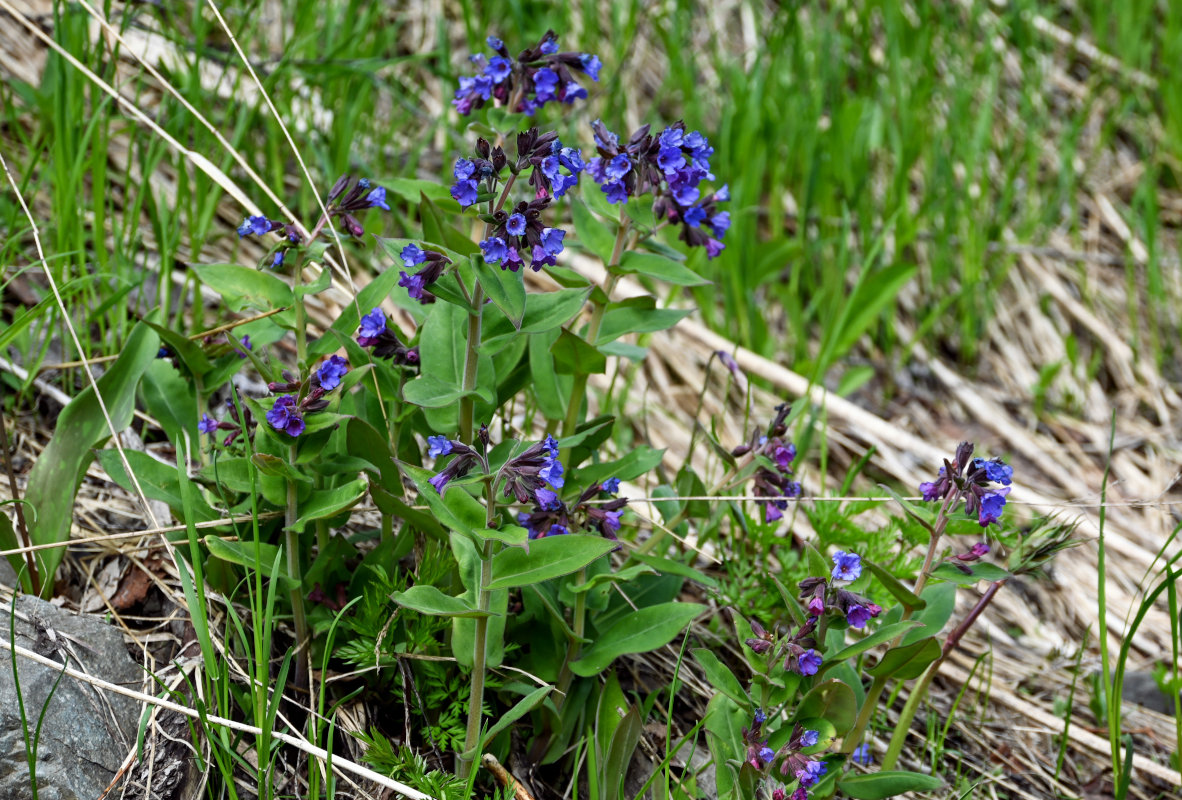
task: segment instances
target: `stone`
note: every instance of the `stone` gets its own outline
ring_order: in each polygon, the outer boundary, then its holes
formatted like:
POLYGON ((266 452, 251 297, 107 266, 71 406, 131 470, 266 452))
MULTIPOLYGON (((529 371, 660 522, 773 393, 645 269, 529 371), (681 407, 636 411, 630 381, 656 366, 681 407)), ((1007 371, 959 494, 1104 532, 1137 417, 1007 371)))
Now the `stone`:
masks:
MULTIPOLYGON (((43 708, 45 713, 37 749, 35 768, 40 800, 95 800, 108 788, 134 744, 142 707, 137 701, 65 675, 54 689, 61 672, 17 655, 16 667, 31 737, 43 708)), ((143 671, 128 654, 121 631, 95 617, 75 615, 34 597, 20 595, 16 602, 15 632, 16 644, 61 663, 66 653, 71 667, 100 679, 136 690, 143 689, 143 671)), ((32 800, 25 739, 16 692, 11 651, 4 649, 0 665, 0 797, 9 800, 32 800)), ((0 636, 11 642, 11 607, 0 608, 0 636)))

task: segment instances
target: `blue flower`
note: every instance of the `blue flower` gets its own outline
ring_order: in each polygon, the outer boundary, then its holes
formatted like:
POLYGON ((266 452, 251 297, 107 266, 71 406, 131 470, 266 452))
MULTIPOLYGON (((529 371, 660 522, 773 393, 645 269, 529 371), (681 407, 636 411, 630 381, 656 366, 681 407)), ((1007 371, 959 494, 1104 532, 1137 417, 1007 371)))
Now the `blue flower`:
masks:
POLYGON ((504 47, 504 42, 499 38, 491 35, 487 37, 486 42, 489 48, 495 51, 501 51, 504 47))
POLYGON ((628 200, 628 194, 627 189, 622 181, 613 181, 602 185, 600 189, 604 192, 609 203, 613 204, 624 203, 628 200))
POLYGON ((348 370, 348 365, 345 359, 339 355, 333 355, 320 364, 317 375, 321 388, 327 391, 337 388, 341 384, 341 380, 348 370))
POLYGON ((569 534, 569 529, 559 523, 553 523, 545 535, 550 536, 565 535, 569 534))
POLYGON ((425 280, 422 273, 409 274, 404 271, 400 271, 400 277, 398 285, 407 289, 409 297, 422 301, 425 284, 425 280))
POLYGON ((579 56, 580 65, 586 74, 590 76, 593 81, 598 81, 602 64, 600 60, 596 55, 585 53, 579 56))
POLYGON ((760 760, 767 764, 774 760, 775 756, 775 750, 768 746, 764 745, 760 750, 758 754, 760 760))
POLYGON ((680 147, 670 147, 666 146, 659 149, 657 161, 658 165, 664 172, 669 173, 679 170, 686 165, 686 160, 680 147))
POLYGON ((451 480, 451 476, 445 471, 443 471, 430 478, 428 482, 436 489, 438 493, 442 495, 447 483, 451 480))
POLYGON ((506 229, 509 234, 516 236, 520 236, 524 234, 526 229, 526 220, 523 214, 517 213, 513 213, 508 219, 506 223, 506 229))
POLYGON ((866 766, 870 765, 874 761, 868 744, 864 743, 855 748, 850 758, 856 763, 866 766))
POLYGON ((577 99, 584 99, 588 97, 587 91, 580 85, 576 82, 570 81, 565 86, 562 93, 562 102, 569 104, 573 104, 577 99))
POLYGON ((544 487, 538 489, 535 493, 535 501, 538 507, 546 511, 554 511, 560 509, 561 503, 556 492, 544 487))
POLYGON ((213 435, 217 430, 218 426, 218 422, 207 414, 203 414, 198 424, 198 431, 203 434, 213 435))
MULTIPOLYGON (((387 320, 385 315, 379 308, 375 308, 361 318, 359 329, 359 338, 366 339, 376 338, 387 331, 387 320)), ((363 341, 361 346, 367 346, 363 341)))
POLYGON ((671 183, 670 186, 673 196, 677 203, 682 206, 689 206, 696 202, 700 197, 700 191, 695 184, 685 181, 678 181, 675 183, 671 183))
POLYGON ((683 213, 683 220, 691 227, 698 228, 706 219, 706 212, 700 205, 693 205, 683 213))
POLYGON ((484 74, 496 84, 499 84, 511 75, 512 68, 511 63, 508 59, 500 56, 494 56, 489 62, 484 70, 484 74))
POLYGON ((549 68, 540 68, 533 76, 537 101, 542 104, 556 99, 556 92, 559 80, 558 74, 553 70, 549 68))
POLYGON ((716 258, 725 249, 725 245, 716 239, 711 238, 707 240, 705 245, 708 259, 716 258))
POLYGON ((561 253, 564 248, 563 241, 565 234, 564 230, 557 228, 544 228, 541 235, 541 244, 547 254, 551 256, 555 256, 561 253))
POLYGON ((543 54, 550 55, 556 53, 558 50, 558 45, 556 39, 548 36, 539 46, 539 51, 543 54))
POLYGON ((860 578, 862 567, 860 556, 854 553, 847 553, 843 551, 837 551, 832 558, 835 565, 832 571, 832 576, 834 580, 852 581, 860 578))
POLYGON ((714 192, 714 199, 718 202, 728 202, 730 199, 729 184, 724 184, 722 187, 714 192))
POLYGON ((455 163, 453 170, 453 176, 458 180, 464 180, 471 179, 475 173, 476 169, 475 165, 471 160, 464 158, 459 158, 455 163))
POLYGON ((659 144, 663 147, 671 147, 680 148, 684 139, 684 131, 678 127, 667 127, 658 137, 659 144))
POLYGON ((815 675, 822 664, 822 657, 815 649, 809 649, 800 654, 797 660, 799 674, 806 676, 815 675))
POLYGON ((440 435, 434 435, 427 438, 428 448, 428 455, 433 458, 438 458, 452 452, 452 443, 447 437, 440 435))
POLYGON ((389 211, 390 208, 386 201, 386 189, 383 187, 376 187, 369 192, 366 197, 366 202, 370 208, 374 207, 389 211))
POLYGON ((261 236, 271 231, 272 227, 271 221, 264 216, 256 216, 248 216, 237 230, 240 237, 244 237, 252 234, 261 236))
POLYGON ((249 334, 242 336, 240 342, 243 348, 235 349, 235 354, 241 359, 247 359, 247 351, 251 351, 253 348, 249 334))
POLYGON ((273 429, 284 432, 293 437, 297 437, 304 432, 306 426, 300 411, 296 405, 296 399, 291 395, 281 395, 275 402, 272 408, 266 412, 266 419, 273 429))
POLYGON ((498 263, 506 257, 508 253, 506 242, 500 237, 491 237, 480 242, 480 246, 482 250, 486 262, 490 264, 494 264, 498 263))
POLYGON ((547 451, 546 462, 537 475, 555 488, 562 488, 564 484, 563 471, 563 466, 559 460, 559 449, 553 436, 547 435, 544 444, 547 451))
POLYGON ((990 480, 1006 486, 1011 485, 1012 481, 1013 468, 1007 465, 999 459, 986 460, 977 458, 973 462, 973 467, 977 470, 984 470, 986 477, 990 480))
POLYGON ((604 173, 608 179, 617 181, 622 179, 631 170, 632 166, 630 158, 625 154, 619 154, 608 161, 604 167, 604 173))
POLYGON ((610 494, 614 494, 619 491, 620 479, 617 477, 612 477, 602 483, 601 490, 610 494))
POLYGON ((272 269, 279 269, 283 265, 285 258, 285 250, 279 250, 274 255, 272 265, 272 269))
POLYGON ((983 527, 999 521, 1006 503, 1006 497, 1011 491, 1010 487, 1005 487, 993 492, 986 493, 981 499, 978 515, 979 524, 983 527))
POLYGON ((818 742, 819 738, 819 732, 815 730, 806 730, 801 734, 800 745, 803 748, 814 747, 818 742))
POLYGON ((824 762, 812 760, 805 764, 803 768, 796 771, 796 777, 799 779, 801 787, 807 788, 816 784, 827 771, 827 766, 824 762))
POLYGON ((412 243, 407 245, 401 250, 400 255, 406 267, 413 267, 425 262, 426 258, 425 252, 416 244, 412 243))
POLYGON ((757 708, 754 715, 754 726, 761 726, 767 719, 767 715, 761 708, 757 708))
POLYGON ((730 219, 729 212, 722 211, 715 214, 707 221, 708 226, 710 227, 715 237, 720 239, 724 237, 730 226, 730 219))
POLYGON ((464 179, 456 182, 451 188, 450 192, 452 197, 459 203, 462 208, 466 208, 476 203, 478 198, 478 188, 477 181, 468 179, 464 179))
POLYGON ((873 616, 871 612, 867 607, 854 603, 846 611, 848 625, 857 629, 863 628, 868 620, 873 616))

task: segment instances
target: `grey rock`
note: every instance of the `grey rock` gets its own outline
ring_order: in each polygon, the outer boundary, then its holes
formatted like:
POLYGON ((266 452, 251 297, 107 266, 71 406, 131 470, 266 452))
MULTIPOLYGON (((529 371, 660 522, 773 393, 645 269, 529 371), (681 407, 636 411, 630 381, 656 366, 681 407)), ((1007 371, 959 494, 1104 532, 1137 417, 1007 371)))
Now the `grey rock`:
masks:
MULTIPOLYGON (((17 656, 17 674, 31 736, 43 707, 45 711, 37 750, 36 775, 40 800, 94 800, 107 789, 134 743, 141 707, 136 701, 98 688, 66 675, 53 690, 61 672, 17 656)), ((103 680, 138 690, 142 688, 143 672, 127 653, 121 631, 92 617, 79 616, 32 597, 22 596, 17 599, 15 625, 17 644, 61 663, 68 653, 69 666, 103 680)), ((31 800, 26 744, 12 671, 11 651, 4 649, 0 661, 0 799, 31 800)), ((12 617, 8 606, 0 608, 0 635, 9 640, 12 617)))
POLYGON ((1168 716, 1173 716, 1175 712, 1174 700, 1167 694, 1162 692, 1155 679, 1153 673, 1144 671, 1130 671, 1124 675, 1122 687, 1122 699, 1137 704, 1149 709, 1168 716))

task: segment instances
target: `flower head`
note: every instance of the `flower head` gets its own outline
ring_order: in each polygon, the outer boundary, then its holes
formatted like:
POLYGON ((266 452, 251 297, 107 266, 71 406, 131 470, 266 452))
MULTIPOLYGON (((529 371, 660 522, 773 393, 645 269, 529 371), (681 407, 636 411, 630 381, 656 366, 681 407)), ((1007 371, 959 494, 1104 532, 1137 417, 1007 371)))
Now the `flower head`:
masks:
POLYGON ((218 430, 218 422, 207 414, 203 414, 198 424, 198 429, 201 434, 213 435, 218 430))
POLYGON ((284 432, 293 437, 297 437, 304 432, 306 426, 300 410, 297 406, 295 397, 291 395, 283 395, 277 398, 273 406, 266 414, 267 422, 276 430, 284 432))
POLYGON ((856 763, 867 766, 874 762, 869 745, 864 742, 854 749, 851 755, 851 759, 856 763))
POLYGON ((452 104, 461 115, 466 115, 492 101, 500 105, 516 104, 509 111, 531 115, 548 102, 557 101, 570 102, 587 96, 586 91, 576 80, 576 75, 583 74, 597 82, 602 65, 597 56, 586 53, 560 51, 556 35, 549 30, 536 45, 512 57, 501 39, 491 36, 485 41, 495 53, 490 57, 483 54, 474 55, 470 60, 481 70, 478 75, 461 77, 452 104))
POLYGON ((860 577, 862 570, 861 557, 854 553, 847 553, 843 551, 837 551, 832 558, 835 566, 832 571, 832 577, 836 580, 851 581, 856 580, 860 577))
POLYGON ((261 236, 272 231, 283 227, 282 223, 269 220, 267 217, 261 215, 247 216, 237 230, 240 238, 250 235, 257 235, 261 236))
POLYGON ((321 363, 317 371, 317 378, 322 389, 329 391, 340 386, 342 377, 348 372, 348 363, 342 356, 333 355, 321 363))
POLYGON ((803 748, 815 747, 819 739, 819 732, 815 730, 806 730, 802 733, 799 744, 803 748))
POLYGON ((447 437, 440 435, 433 435, 427 437, 428 447, 428 455, 434 459, 452 453, 452 443, 447 437))

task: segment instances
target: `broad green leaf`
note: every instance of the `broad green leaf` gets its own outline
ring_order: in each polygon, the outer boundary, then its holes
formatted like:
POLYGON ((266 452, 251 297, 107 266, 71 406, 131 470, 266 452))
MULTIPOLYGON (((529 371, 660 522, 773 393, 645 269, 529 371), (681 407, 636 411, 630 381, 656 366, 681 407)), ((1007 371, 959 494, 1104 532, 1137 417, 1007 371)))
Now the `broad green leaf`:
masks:
POLYGON ((442 408, 449 407, 459 402, 466 394, 459 385, 446 381, 442 381, 432 373, 425 373, 404 385, 403 389, 403 399, 407 402, 423 408, 442 408))
POLYGON ((310 283, 303 283, 293 288, 296 297, 304 297, 317 294, 328 288, 331 284, 331 270, 322 264, 319 275, 310 283))
POLYGON ((903 585, 894 575, 880 565, 864 560, 863 562, 873 573, 879 581, 905 608, 909 608, 913 611, 923 608, 926 603, 903 585))
MULTIPOLYGON (((802 753, 807 754, 822 753, 834 744, 837 737, 836 729, 831 721, 818 717, 798 720, 803 729, 807 731, 816 731, 818 735, 817 743, 813 747, 801 749, 802 753)), ((791 736, 792 727, 786 726, 782 730, 786 729, 791 736)))
POLYGON ((526 297, 522 273, 487 264, 481 257, 475 256, 469 260, 477 280, 483 288, 486 295, 500 308, 515 327, 520 328, 525 311, 526 297))
POLYGON ((916 267, 909 265, 897 263, 881 269, 866 280, 860 282, 848 303, 850 313, 844 319, 844 323, 837 341, 836 352, 839 355, 850 349, 883 311, 889 303, 893 302, 898 292, 915 275, 916 267))
POLYGON ((750 701, 739 680, 729 668, 719 660, 717 656, 709 649, 702 648, 693 650, 695 658, 701 667, 708 681, 713 688, 731 698, 742 707, 748 706, 750 701))
POLYGON ((649 296, 645 296, 611 304, 605 314, 595 345, 610 342, 626 334, 651 332, 665 330, 674 326, 678 321, 692 313, 692 309, 659 309, 655 307, 655 299, 649 296))
POLYGON ((665 450, 655 450, 645 444, 635 448, 625 456, 614 461, 587 465, 578 469, 579 480, 587 483, 600 482, 616 476, 624 481, 631 480, 650 471, 661 463, 665 450))
MULTIPOLYGON (((167 503, 177 516, 181 519, 182 499, 177 468, 163 463, 144 452, 125 449, 124 454, 146 497, 167 503)), ((118 451, 113 449, 98 451, 98 459, 111 479, 127 491, 134 492, 134 485, 128 477, 118 451)), ((215 511, 201 498, 196 495, 190 498, 190 510, 196 521, 209 521, 221 518, 221 514, 215 511)))
POLYGON ((603 800, 618 800, 643 729, 643 721, 637 708, 634 704, 629 709, 612 735, 612 740, 603 763, 603 800))
POLYGON ((264 311, 291 306, 294 301, 292 289, 281 279, 274 274, 235 264, 206 264, 192 266, 193 270, 204 284, 221 295, 228 308, 233 311, 242 311, 246 306, 264 311))
MULTIPOLYGON (((92 449, 110 437, 110 431, 92 387, 87 387, 72 400, 59 415, 50 442, 37 458, 29 475, 25 499, 36 515, 26 512, 33 544, 62 543, 69 537, 75 494, 92 456, 92 449)), ((136 387, 144 372, 155 359, 160 339, 146 324, 138 323, 132 330, 117 359, 96 382, 116 433, 123 430, 132 420, 136 387)), ((45 593, 52 592, 54 584, 53 576, 64 554, 63 547, 39 551, 36 555, 45 593)))
POLYGON ((750 722, 742 708, 732 699, 721 693, 713 696, 708 703, 704 724, 708 735, 708 745, 717 767, 716 779, 719 798, 731 797, 737 781, 737 771, 731 766, 731 762, 740 760, 743 753, 736 746, 742 742, 742 728, 750 722))
POLYGON ((910 644, 922 638, 939 634, 952 616, 955 606, 956 585, 951 583, 938 583, 925 588, 920 596, 926 601, 926 607, 912 617, 922 623, 923 627, 917 627, 904 636, 901 642, 902 645, 910 644))
POLYGON ((643 608, 623 616, 612 627, 600 634, 590 649, 584 653, 583 657, 571 664, 572 671, 577 675, 586 677, 596 674, 606 668, 617 657, 626 654, 648 652, 665 645, 670 641, 707 608, 703 605, 690 603, 668 602, 643 608))
POLYGON ((556 341, 559 334, 557 330, 528 337, 530 375, 533 382, 533 395, 543 415, 549 420, 559 421, 565 418, 567 399, 571 390, 572 379, 568 376, 559 376, 556 370, 553 356, 549 349, 551 344, 556 341))
POLYGON ((437 181, 411 178, 390 178, 381 180, 381 185, 407 202, 413 204, 418 202, 422 196, 427 196, 437 204, 441 204, 445 207, 452 206, 458 209, 458 205, 451 197, 447 186, 437 181))
POLYGON ((635 251, 628 251, 622 258, 618 271, 623 273, 637 274, 681 286, 696 286, 705 285, 712 282, 694 272, 679 261, 658 254, 635 251))
POLYGON ((281 558, 281 550, 278 546, 263 542, 243 541, 230 541, 214 536, 205 536, 205 542, 211 555, 225 561, 252 569, 261 567, 262 574, 272 578, 278 577, 283 581, 285 590, 293 588, 298 584, 287 573, 281 558), (278 563, 278 573, 275 568, 278 563))
POLYGON ((647 565, 661 573, 681 576, 695 581, 704 586, 715 587, 719 584, 715 579, 690 566, 674 560, 654 555, 633 552, 629 554, 629 558, 647 565))
POLYGON ((939 790, 943 785, 943 781, 938 777, 921 773, 902 771, 879 771, 881 772, 846 777, 838 781, 838 789, 853 800, 881 800, 910 792, 939 790))
POLYGON ((502 528, 480 528, 474 530, 473 534, 477 539, 497 541, 516 549, 528 545, 528 529, 515 525, 507 525, 502 528))
MULTIPOLYGON (((453 553, 458 564, 461 581, 465 588, 464 598, 473 606, 477 604, 478 589, 482 573, 482 559, 477 543, 461 534, 453 532, 449 538, 453 553)), ((505 628, 507 619, 509 590, 495 590, 490 593, 489 608, 493 615, 488 619, 485 646, 486 666, 491 669, 498 667, 504 659, 505 643, 505 628)), ((476 619, 457 617, 452 620, 451 646, 453 655, 461 666, 471 669, 475 652, 475 637, 476 619)))
POLYGON ((598 350, 590 345, 580 337, 564 329, 549 350, 554 355, 554 368, 557 373, 568 375, 582 374, 586 375, 606 373, 606 357, 598 350))
POLYGON ((416 585, 403 592, 393 592, 389 598, 398 605, 420 613, 432 616, 474 618, 492 616, 489 612, 482 612, 464 598, 445 595, 437 587, 430 585, 416 585))
POLYGON ((596 218, 582 201, 574 199, 571 203, 571 210, 579 242, 600 259, 604 265, 610 264, 616 237, 615 231, 607 225, 596 218))
POLYGON ((213 364, 199 345, 186 337, 164 326, 145 319, 144 323, 157 333, 161 340, 176 356, 181 363, 193 374, 199 377, 204 375, 213 369, 213 364))
POLYGON ((826 663, 838 663, 854 657, 890 640, 922 624, 914 619, 890 624, 881 625, 876 631, 826 658, 826 663))
POLYGON ((872 677, 893 677, 899 680, 907 680, 920 676, 931 662, 940 657, 942 649, 937 639, 932 635, 916 642, 888 650, 873 667, 864 671, 872 677))
POLYGON ((573 573, 615 549, 616 543, 601 537, 582 535, 548 536, 530 543, 528 551, 517 547, 505 549, 493 558, 493 580, 489 585, 489 589, 516 588, 573 573))
POLYGON ((181 377, 177 369, 167 360, 157 359, 145 372, 141 384, 142 396, 148 411, 160 424, 172 441, 182 440, 187 433, 191 441, 197 442, 197 403, 190 383, 181 377))
POLYGON ((616 583, 627 584, 641 575, 656 575, 657 571, 646 565, 642 564, 624 568, 618 571, 602 573, 591 577, 585 582, 576 586, 566 587, 573 595, 587 592, 606 583, 616 583))
POLYGON ((847 732, 854 724, 857 712, 857 703, 852 689, 841 681, 829 680, 814 686, 799 703, 795 715, 797 719, 806 719, 815 717, 824 718, 833 724, 836 734, 841 735, 847 732))
POLYGON ((881 488, 889 494, 904 510, 910 516, 926 528, 929 532, 933 530, 936 512, 931 509, 908 500, 889 487, 884 484, 879 484, 881 488))
POLYGON ((1012 577, 1011 573, 1000 567, 991 563, 968 564, 963 566, 970 570, 970 574, 966 574, 951 563, 945 563, 934 569, 931 576, 960 585, 971 585, 983 580, 993 582, 1004 580, 1012 577))
POLYGON ((450 506, 429 481, 432 472, 402 462, 402 469, 414 482, 422 499, 426 502, 436 520, 444 526, 453 531, 471 537, 476 529, 484 527, 484 508, 460 487, 445 487, 445 492, 450 495, 454 494, 458 496, 450 506), (468 502, 475 505, 475 513, 468 502), (456 506, 456 511, 452 510, 451 505, 456 506), (472 519, 476 519, 476 525, 472 524, 472 519))
POLYGON ((527 295, 524 315, 521 327, 522 333, 538 333, 556 328, 570 321, 584 306, 589 290, 580 288, 575 288, 543 293, 532 293, 527 295))
POLYGON ((251 458, 251 462, 257 467, 262 474, 279 477, 296 482, 312 483, 312 478, 299 472, 290 465, 286 460, 273 455, 262 453, 255 453, 251 458))
POLYGON ((366 481, 359 478, 336 488, 313 491, 307 501, 300 504, 299 511, 300 515, 291 527, 297 532, 302 532, 309 523, 338 514, 354 505, 364 497, 366 490, 366 481))

